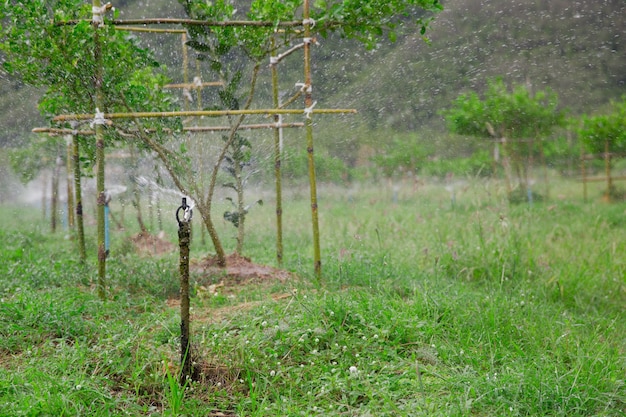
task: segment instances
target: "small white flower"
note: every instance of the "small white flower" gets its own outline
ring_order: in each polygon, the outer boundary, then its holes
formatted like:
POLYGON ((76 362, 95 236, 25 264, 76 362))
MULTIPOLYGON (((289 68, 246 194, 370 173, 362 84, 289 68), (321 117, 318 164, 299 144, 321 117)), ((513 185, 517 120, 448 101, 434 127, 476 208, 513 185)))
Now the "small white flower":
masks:
POLYGON ((267 325, 267 321, 263 321, 261 324, 262 327, 265 327, 267 325))
POLYGON ((349 369, 350 374, 357 374, 358 372, 358 370, 356 366, 351 366, 349 369))
POLYGON ((254 363, 255 361, 254 357, 253 359, 252 357, 250 360, 251 363, 254 363))
POLYGON ((373 337, 374 339, 378 339, 379 335, 378 337, 378 334, 375 334, 373 337))
POLYGON ((270 376, 273 377, 277 374, 276 373, 273 369, 271 372, 270 370, 270 376))

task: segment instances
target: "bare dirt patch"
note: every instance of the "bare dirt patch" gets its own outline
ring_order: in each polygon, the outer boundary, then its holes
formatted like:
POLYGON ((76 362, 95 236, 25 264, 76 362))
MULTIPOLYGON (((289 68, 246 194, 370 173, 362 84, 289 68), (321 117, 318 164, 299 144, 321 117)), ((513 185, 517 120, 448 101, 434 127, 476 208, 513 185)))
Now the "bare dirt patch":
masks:
POLYGON ((218 266, 216 257, 205 258, 190 265, 190 270, 203 276, 212 277, 220 277, 224 286, 228 286, 261 283, 269 281, 276 282, 285 282, 292 278, 292 274, 287 271, 264 265, 253 263, 250 258, 234 253, 226 257, 226 267, 222 267, 218 266))
POLYGON ((154 235, 147 232, 141 232, 130 237, 130 240, 138 254, 146 256, 157 256, 173 252, 176 246, 166 239, 164 232, 160 232, 158 235, 154 235))

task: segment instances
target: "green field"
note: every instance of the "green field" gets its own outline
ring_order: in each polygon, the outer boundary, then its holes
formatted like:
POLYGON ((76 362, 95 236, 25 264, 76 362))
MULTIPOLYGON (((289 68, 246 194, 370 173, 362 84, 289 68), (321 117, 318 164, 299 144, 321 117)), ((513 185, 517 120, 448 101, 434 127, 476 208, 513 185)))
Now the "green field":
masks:
MULTIPOLYGON (((285 269, 295 273, 290 281, 268 279, 251 283, 226 284, 214 295, 198 290, 192 298, 192 341, 198 378, 183 390, 177 383, 180 317, 175 301, 178 291, 178 252, 158 257, 138 257, 127 239, 137 229, 127 208, 127 231, 113 231, 108 271, 108 301, 99 301, 96 291, 94 226, 88 226, 89 264, 80 266, 74 241, 62 231, 51 234, 39 211, 5 206, 0 209, 0 410, 1 416, 232 416, 622 416, 626 414, 626 204, 599 202, 600 190, 590 189, 590 202, 583 202, 580 184, 560 182, 552 186, 548 201, 510 206, 497 183, 467 181, 458 187, 454 204, 443 185, 405 183, 395 188, 388 183, 350 188, 321 187, 319 200, 323 259, 323 284, 318 286, 313 275, 307 188, 290 192, 285 207, 285 269)), ((245 254, 255 262, 276 266, 272 200, 250 213, 245 254)), ((202 246, 197 222, 191 255, 197 260, 211 252, 202 246)), ((173 209, 165 214, 167 236, 176 244, 173 209)), ((227 247, 234 248, 234 228, 221 224, 227 247)), ((219 282, 219 277, 195 276, 196 288, 219 282)))

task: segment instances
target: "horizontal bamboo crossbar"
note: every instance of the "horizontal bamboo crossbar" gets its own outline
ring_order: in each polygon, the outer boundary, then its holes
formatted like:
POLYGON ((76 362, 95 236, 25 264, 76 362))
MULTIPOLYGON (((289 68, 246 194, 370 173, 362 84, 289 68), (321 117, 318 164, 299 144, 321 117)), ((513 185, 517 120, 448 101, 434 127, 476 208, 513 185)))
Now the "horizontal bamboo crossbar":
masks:
MULTIPOLYGON (((604 182, 608 181, 608 177, 587 177, 583 178, 580 178, 578 181, 585 183, 586 182, 604 182)), ((613 176, 609 178, 612 180, 626 180, 626 176, 613 176)))
POLYGON ((219 81, 213 81, 213 82, 191 83, 176 83, 168 84, 164 85, 164 88, 170 88, 174 89, 177 88, 196 89, 204 87, 223 86, 223 82, 219 81))
POLYGON ((173 33, 184 34, 188 32, 184 29, 176 29, 154 28, 141 27, 121 26, 116 26, 115 29, 123 31, 136 32, 159 33, 173 33))
MULTIPOLYGON (((32 129, 32 133, 45 133, 53 135, 64 135, 87 136, 91 136, 95 135, 95 130, 82 130, 62 128, 45 128, 41 127, 32 129)), ((294 123, 277 123, 254 124, 240 125, 237 130, 249 130, 275 128, 297 128, 304 127, 304 123, 298 122, 294 123)), ((228 131, 232 130, 230 126, 192 126, 181 129, 185 132, 197 133, 206 132, 228 131)), ((146 129, 145 132, 152 133, 156 132, 156 129, 146 129)), ((165 132, 171 132, 171 129, 164 129, 165 132)), ((127 133, 132 133, 135 131, 131 131, 127 133)))
POLYGON ((586 154, 581 156, 581 160, 586 160, 603 159, 607 157, 607 156, 612 158, 614 157, 618 157, 618 158, 626 156, 626 154, 609 152, 609 153, 590 154, 586 154))
MULTIPOLYGON (((110 113, 104 114, 104 119, 146 118, 190 117, 214 117, 244 115, 260 115, 283 114, 304 114, 309 112, 304 109, 250 109, 248 110, 226 110, 204 111, 199 110, 193 111, 146 112, 124 113, 110 113)), ((51 120, 58 122, 86 120, 91 120, 95 118, 95 114, 66 114, 56 116, 51 120)), ((357 109, 311 109, 309 113, 316 114, 352 114, 357 113, 357 109)))
MULTIPOLYGON (((164 24, 179 25, 198 26, 221 27, 235 26, 258 27, 298 27, 303 26, 303 21, 286 21, 282 22, 264 21, 210 21, 189 19, 173 18, 146 18, 144 19, 117 19, 106 21, 107 24, 118 25, 155 25, 164 24)), ((83 21, 92 22, 88 19, 78 19, 59 22, 54 23, 58 26, 62 26, 75 25, 83 21)))

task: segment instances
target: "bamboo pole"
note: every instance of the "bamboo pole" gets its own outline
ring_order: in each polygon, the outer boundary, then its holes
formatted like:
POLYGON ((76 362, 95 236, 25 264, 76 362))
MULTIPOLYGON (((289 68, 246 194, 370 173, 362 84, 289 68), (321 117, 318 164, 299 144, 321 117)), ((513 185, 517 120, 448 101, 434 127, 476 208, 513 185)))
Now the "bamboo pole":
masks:
MULTIPOLYGON (((108 113, 104 114, 104 119, 149 118, 186 117, 214 117, 244 115, 262 115, 285 114, 305 114, 307 109, 250 109, 246 110, 215 110, 193 111, 179 111, 145 112, 108 113)), ((95 114, 65 114, 55 116, 52 120, 55 122, 90 120, 94 119, 95 114)), ((306 115, 323 114, 352 114, 357 113, 357 109, 313 109, 306 115)), ((311 95, 308 99, 312 102, 311 95)), ((310 77, 310 66, 309 68, 309 79, 310 77)), ((305 103, 307 102, 305 96, 305 103)))
POLYGON ((175 29, 153 28, 140 27, 122 26, 116 26, 115 28, 116 30, 134 32, 156 33, 177 34, 185 33, 188 32, 184 29, 175 29))
POLYGON ((208 87, 223 86, 223 82, 219 81, 214 81, 210 82, 203 82, 200 84, 186 82, 182 83, 176 83, 168 84, 164 85, 164 88, 174 89, 179 88, 196 89, 198 90, 204 87, 208 87))
MULTIPOLYGON (((96 139, 96 160, 97 172, 96 176, 97 190, 97 214, 98 276, 97 290, 99 298, 103 300, 106 298, 106 261, 105 238, 105 206, 106 202, 105 189, 105 175, 104 134, 104 127, 103 120, 94 115, 94 120, 96 139)), ((92 24, 94 32, 94 50, 95 70, 94 74, 95 90, 95 101, 96 115, 104 110, 103 78, 102 45, 100 41, 100 24, 102 21, 102 16, 100 0, 93 0, 92 6, 93 14, 92 24)))
POLYGON ((611 174, 611 156, 609 152, 609 142, 608 138, 605 142, 605 156, 604 154, 605 162, 605 172, 607 184, 606 199, 610 203, 612 199, 613 184, 611 174))
MULTIPOLYGON (((79 130, 63 128, 34 128, 30 131, 34 133, 46 133, 52 135, 68 135, 91 136, 95 135, 95 130, 79 130)), ((271 123, 255 124, 241 125, 238 130, 250 130, 276 128, 297 128, 304 127, 304 123, 298 122, 292 123, 271 123)), ((232 128, 229 126, 187 126, 182 129, 183 132, 199 133, 204 132, 209 132, 228 131, 232 128)), ((143 129, 147 133, 153 133, 157 132, 157 129, 143 129)), ((172 130, 168 129, 163 129, 164 132, 172 133, 172 130)), ((127 133, 138 133, 135 131, 130 131, 127 133)))
POLYGON ((586 204, 587 201, 587 186, 586 165, 585 158, 582 147, 581 150, 581 173, 583 185, 583 199, 586 204))
POLYGON ((71 231, 74 227, 75 222, 74 209, 74 197, 72 183, 72 139, 71 135, 66 137, 66 167, 67 189, 67 207, 68 227, 71 231))
POLYGON ((54 162, 54 166, 52 170, 51 191, 51 219, 50 217, 51 225, 51 229, 52 233, 56 232, 58 218, 59 188, 60 162, 60 157, 56 157, 54 162))
MULTIPOLYGON (((278 266, 282 266, 283 258, 282 213, 282 181, 281 162, 282 164, 281 145, 282 129, 278 127, 281 123, 281 116, 274 113, 274 121, 276 126, 274 129, 274 163, 275 177, 276 199, 276 254, 278 266)), ((280 104, 278 82, 278 72, 276 66, 279 60, 277 59, 271 59, 272 92, 273 98, 273 104, 275 108, 279 108, 280 104)), ((272 46, 275 47, 275 41, 272 37, 272 46)))
POLYGON ((84 264, 86 257, 86 253, 84 232, 83 211, 82 201, 81 178, 79 152, 79 144, 76 137, 73 137, 72 153, 74 174, 74 185, 76 208, 76 216, 77 230, 79 254, 79 260, 81 264, 84 264))
MULTIPOLYGON (((183 33, 181 36, 182 55, 183 79, 183 85, 189 85, 188 66, 188 52, 186 42, 187 44, 187 34, 183 33)), ((183 94, 184 96, 184 110, 189 112, 190 108, 191 95, 188 87, 183 87, 183 93, 187 92, 187 94, 183 94)))
POLYGON ((304 97, 305 113, 305 123, 307 146, 309 177, 313 236, 314 266, 314 272, 319 285, 321 282, 322 277, 321 268, 321 258, 317 193, 314 154, 313 126, 312 113, 314 103, 312 98, 311 55, 310 51, 311 41, 310 4, 308 0, 304 0, 303 9, 304 37, 304 97))
MULTIPOLYGON (((162 25, 160 24, 171 25, 199 26, 220 27, 273 27, 292 28, 302 26, 302 21, 286 21, 282 22, 268 21, 248 21, 244 20, 238 21, 215 21, 173 18, 145 18, 141 19, 114 19, 106 22, 114 26, 137 25, 162 25)), ((87 20, 81 19, 73 19, 71 20, 55 22, 56 26, 69 26, 74 25, 87 20)), ((97 0, 93 0, 94 4, 101 3, 97 0)))

